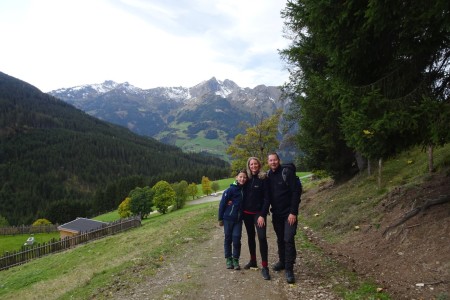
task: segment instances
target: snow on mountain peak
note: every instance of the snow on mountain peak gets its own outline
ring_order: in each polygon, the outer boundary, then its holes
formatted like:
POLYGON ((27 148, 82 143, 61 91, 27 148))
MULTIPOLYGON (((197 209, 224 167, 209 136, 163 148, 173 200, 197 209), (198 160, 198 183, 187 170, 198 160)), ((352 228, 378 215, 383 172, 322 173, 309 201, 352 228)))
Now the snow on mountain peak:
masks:
POLYGON ((215 94, 220 96, 224 98, 225 98, 234 91, 225 86, 221 84, 219 87, 219 90, 215 92, 215 94))
POLYGON ((189 89, 188 88, 180 87, 169 87, 171 88, 166 88, 166 89, 165 93, 168 98, 170 98, 178 100, 189 99, 190 97, 189 89))

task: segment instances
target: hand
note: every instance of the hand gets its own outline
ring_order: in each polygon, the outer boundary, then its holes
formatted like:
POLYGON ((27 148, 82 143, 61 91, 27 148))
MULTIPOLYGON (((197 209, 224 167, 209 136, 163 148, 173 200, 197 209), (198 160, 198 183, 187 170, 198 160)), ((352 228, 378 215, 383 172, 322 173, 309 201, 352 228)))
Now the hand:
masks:
POLYGON ((261 215, 259 218, 258 216, 257 222, 257 226, 262 228, 263 227, 265 226, 265 221, 263 217, 261 215))
POLYGON ((291 226, 295 224, 297 220, 297 216, 293 214, 289 214, 288 218, 287 220, 289 225, 291 225, 291 226))
POLYGON ((220 225, 218 226, 223 226, 223 220, 220 220, 218 224, 220 225))

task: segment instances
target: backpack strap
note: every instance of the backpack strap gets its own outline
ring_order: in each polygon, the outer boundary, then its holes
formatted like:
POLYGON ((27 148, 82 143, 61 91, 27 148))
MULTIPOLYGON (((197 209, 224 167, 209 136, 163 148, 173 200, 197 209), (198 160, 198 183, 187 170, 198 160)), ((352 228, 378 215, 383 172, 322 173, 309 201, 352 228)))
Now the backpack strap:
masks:
POLYGON ((282 175, 283 181, 284 181, 286 185, 288 185, 287 178, 287 170, 286 172, 287 168, 285 166, 282 170, 282 175))

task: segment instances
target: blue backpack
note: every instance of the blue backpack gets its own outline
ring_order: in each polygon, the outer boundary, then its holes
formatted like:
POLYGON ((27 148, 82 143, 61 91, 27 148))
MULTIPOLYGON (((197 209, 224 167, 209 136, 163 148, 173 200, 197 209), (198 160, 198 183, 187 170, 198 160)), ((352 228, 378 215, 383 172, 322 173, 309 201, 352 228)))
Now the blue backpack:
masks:
POLYGON ((284 182, 288 185, 287 178, 286 169, 290 169, 296 178, 296 188, 299 193, 300 197, 302 194, 302 184, 300 179, 296 174, 296 167, 294 163, 286 163, 281 165, 282 169, 282 177, 284 182))

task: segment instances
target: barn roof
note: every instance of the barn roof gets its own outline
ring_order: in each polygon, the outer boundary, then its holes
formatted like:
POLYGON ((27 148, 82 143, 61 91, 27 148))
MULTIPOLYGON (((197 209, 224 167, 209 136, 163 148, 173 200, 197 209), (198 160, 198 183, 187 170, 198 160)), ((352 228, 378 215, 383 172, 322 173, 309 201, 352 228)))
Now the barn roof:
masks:
POLYGON ((87 232, 95 230, 101 228, 102 226, 107 224, 107 223, 90 219, 84 218, 78 218, 74 220, 64 224, 58 226, 58 230, 62 230, 76 233, 87 232))

